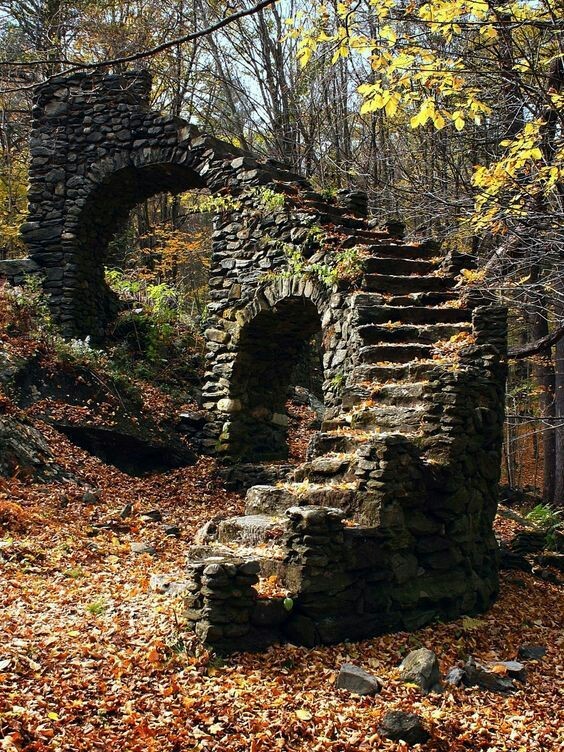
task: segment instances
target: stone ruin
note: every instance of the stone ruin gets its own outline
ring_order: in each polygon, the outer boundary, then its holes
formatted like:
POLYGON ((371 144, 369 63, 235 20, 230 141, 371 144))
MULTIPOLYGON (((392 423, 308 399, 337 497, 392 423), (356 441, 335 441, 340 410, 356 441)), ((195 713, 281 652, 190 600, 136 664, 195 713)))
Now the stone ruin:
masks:
MULTIPOLYGON (((307 461, 280 481, 248 488, 244 516, 209 523, 189 552, 187 618, 201 640, 221 650, 254 649, 282 640, 309 645, 361 638, 392 630, 412 630, 436 620, 486 610, 498 592, 498 547, 491 527, 497 507, 505 382, 506 318, 504 309, 485 303, 456 283, 464 257, 440 255, 434 242, 404 243, 400 227, 377 228, 377 221, 368 219, 364 194, 344 192, 329 200, 280 163, 253 157, 177 118, 149 110, 150 76, 141 72, 119 75, 81 74, 53 79, 39 88, 34 102, 28 220, 21 229, 29 251, 24 271, 41 271, 54 319, 67 336, 100 338, 117 311, 117 302, 103 279, 107 245, 137 203, 159 192, 205 188, 218 199, 214 222, 203 408, 208 416, 200 435, 201 448, 237 464, 283 459, 287 450, 286 400, 293 367, 314 334, 321 338, 323 354, 325 418, 309 447, 307 461), (259 576, 275 576, 290 597, 259 597, 255 587, 259 576)), ((4 274, 16 280, 23 267, 6 262, 4 274)))

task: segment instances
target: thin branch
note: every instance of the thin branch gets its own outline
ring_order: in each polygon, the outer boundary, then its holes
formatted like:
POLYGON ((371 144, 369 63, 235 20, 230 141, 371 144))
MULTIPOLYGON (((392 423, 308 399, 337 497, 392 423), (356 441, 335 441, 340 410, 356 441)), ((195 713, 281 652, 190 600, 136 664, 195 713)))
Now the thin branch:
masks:
MULTIPOLYGON (((90 70, 128 63, 151 57, 173 47, 207 36, 238 20, 254 14, 274 4, 278 0, 262 0, 258 3, 247 9, 242 10, 225 17, 203 29, 164 42, 151 48, 100 62, 82 62, 71 60, 65 60, 54 61, 63 64, 69 64, 69 67, 47 78, 39 83, 45 83, 53 79, 82 70, 90 70)), ((11 67, 15 65, 38 66, 49 64, 53 64, 53 60, 46 59, 29 61, 24 63, 20 62, 0 61, 0 67, 11 67)), ((1 92, 6 93, 33 88, 39 84, 28 85, 1 92)))
POLYGON ((557 343, 564 335, 564 323, 551 333, 536 341, 517 348, 513 348, 508 351, 508 357, 511 359, 520 359, 544 352, 557 343))

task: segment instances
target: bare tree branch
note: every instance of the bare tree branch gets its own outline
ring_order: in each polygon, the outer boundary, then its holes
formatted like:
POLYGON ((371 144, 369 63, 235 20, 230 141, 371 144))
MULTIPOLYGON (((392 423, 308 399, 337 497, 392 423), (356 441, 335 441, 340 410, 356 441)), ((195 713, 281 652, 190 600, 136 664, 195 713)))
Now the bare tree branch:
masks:
MULTIPOLYGON (((100 62, 83 62, 66 59, 56 60, 48 59, 20 62, 0 61, 0 66, 5 67, 23 66, 28 67, 57 63, 70 66, 69 67, 45 79, 42 83, 81 70, 93 70, 132 62, 150 57, 171 48, 209 35, 238 20, 254 14, 274 4, 278 0, 262 0, 255 5, 232 14, 216 22, 201 30, 184 35, 164 42, 151 48, 100 62)), ((8 93, 33 88, 36 84, 5 90, 0 93, 8 93)))
POLYGON ((513 348, 508 351, 508 357, 511 359, 520 359, 544 352, 545 351, 556 344, 564 335, 564 323, 548 335, 536 341, 517 348, 513 348))

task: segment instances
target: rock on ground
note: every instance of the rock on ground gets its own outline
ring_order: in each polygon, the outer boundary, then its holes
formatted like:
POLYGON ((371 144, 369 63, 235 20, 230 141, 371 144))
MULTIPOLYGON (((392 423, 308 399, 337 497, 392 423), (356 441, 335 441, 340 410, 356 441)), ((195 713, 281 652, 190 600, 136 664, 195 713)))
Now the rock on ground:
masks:
POLYGON ((402 711, 389 711, 383 718, 379 730, 381 735, 393 741, 398 741, 402 740, 410 745, 413 745, 426 742, 431 737, 423 725, 421 717, 415 714, 402 711))
POLYGON ((361 695, 371 695, 379 693, 382 687, 380 680, 366 671, 359 667, 349 663, 346 663, 341 666, 335 685, 337 689, 345 689, 353 693, 361 695))
POLYGON ((412 683, 416 684, 425 692, 440 688, 440 676, 438 660, 435 654, 426 648, 421 648, 408 654, 402 662, 400 666, 400 678, 406 683, 412 683))

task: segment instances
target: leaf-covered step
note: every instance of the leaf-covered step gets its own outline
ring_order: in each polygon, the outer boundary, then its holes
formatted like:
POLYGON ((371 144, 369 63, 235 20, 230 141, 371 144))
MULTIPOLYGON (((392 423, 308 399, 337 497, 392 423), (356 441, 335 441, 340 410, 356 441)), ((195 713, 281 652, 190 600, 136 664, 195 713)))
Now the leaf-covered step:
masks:
POLYGON ((367 406, 354 413, 352 427, 359 427, 374 428, 384 432, 391 432, 409 434, 420 430, 421 420, 427 409, 426 405, 419 404, 414 406, 386 405, 367 406))
POLYGON ((257 514, 232 517, 220 521, 218 525, 218 539, 220 543, 236 543, 246 546, 254 546, 259 544, 279 541, 283 536, 287 527, 287 519, 283 517, 273 516, 265 514, 257 514))
POLYGON ((438 262, 435 261, 398 258, 381 256, 373 256, 366 259, 364 263, 364 269, 367 274, 406 275, 430 274, 438 268, 438 262))
POLYGON ((370 385, 371 381, 375 385, 391 381, 405 380, 409 379, 418 380, 428 377, 430 368, 434 367, 437 364, 431 360, 424 360, 404 364, 388 363, 376 365, 369 364, 365 364, 357 366, 353 369, 353 379, 358 382, 370 385))
POLYGON ((452 307, 399 306, 383 305, 375 305, 368 294, 358 294, 354 303, 357 311, 358 323, 361 324, 396 322, 411 324, 461 323, 471 321, 471 311, 467 309, 452 307))
POLYGON ((386 294, 383 303, 390 306, 427 306, 431 307, 443 305, 447 303, 459 300, 459 294, 455 289, 435 292, 416 292, 400 294, 386 294))
POLYGON ((364 402, 373 401, 383 404, 391 404, 404 405, 419 404, 423 397, 428 383, 425 379, 421 381, 399 381, 395 383, 380 385, 353 386, 344 389, 341 397, 343 409, 347 410, 364 402))
POLYGON ((438 256, 437 247, 432 243, 427 244, 393 243, 387 242, 384 238, 381 242, 368 247, 366 250, 374 257, 391 257, 401 259, 424 260, 436 259, 438 256))
POLYGON ((462 334, 471 330, 469 323, 439 324, 402 324, 390 321, 385 324, 368 324, 358 327, 358 333, 365 345, 370 345, 382 343, 396 343, 407 342, 425 344, 432 344, 439 341, 447 340, 454 336, 462 334))
POLYGON ((421 276, 413 276, 382 274, 365 274, 363 280, 362 287, 366 290, 385 293, 402 293, 406 294, 422 292, 444 292, 451 288, 454 284, 454 279, 446 276, 435 276, 431 275, 421 276))
POLYGON ((406 363, 419 359, 430 358, 432 351, 432 345, 405 343, 397 343, 395 344, 386 344, 372 345, 361 348, 359 354, 360 360, 365 363, 379 363, 383 362, 406 363))
POLYGON ((305 506, 309 505, 334 507, 342 509, 346 512, 353 507, 356 494, 356 484, 352 482, 332 483, 313 483, 306 480, 301 482, 289 482, 279 486, 255 486, 249 489, 246 496, 245 513, 249 515, 270 515, 274 516, 283 515, 287 508, 294 506, 305 506))
POLYGON ((334 454, 328 453, 322 457, 316 458, 309 462, 304 463, 297 468, 291 476, 292 480, 298 481, 302 481, 307 479, 312 482, 321 482, 329 480, 334 481, 337 477, 342 479, 348 476, 351 470, 351 466, 354 462, 354 455, 342 453, 334 454))

